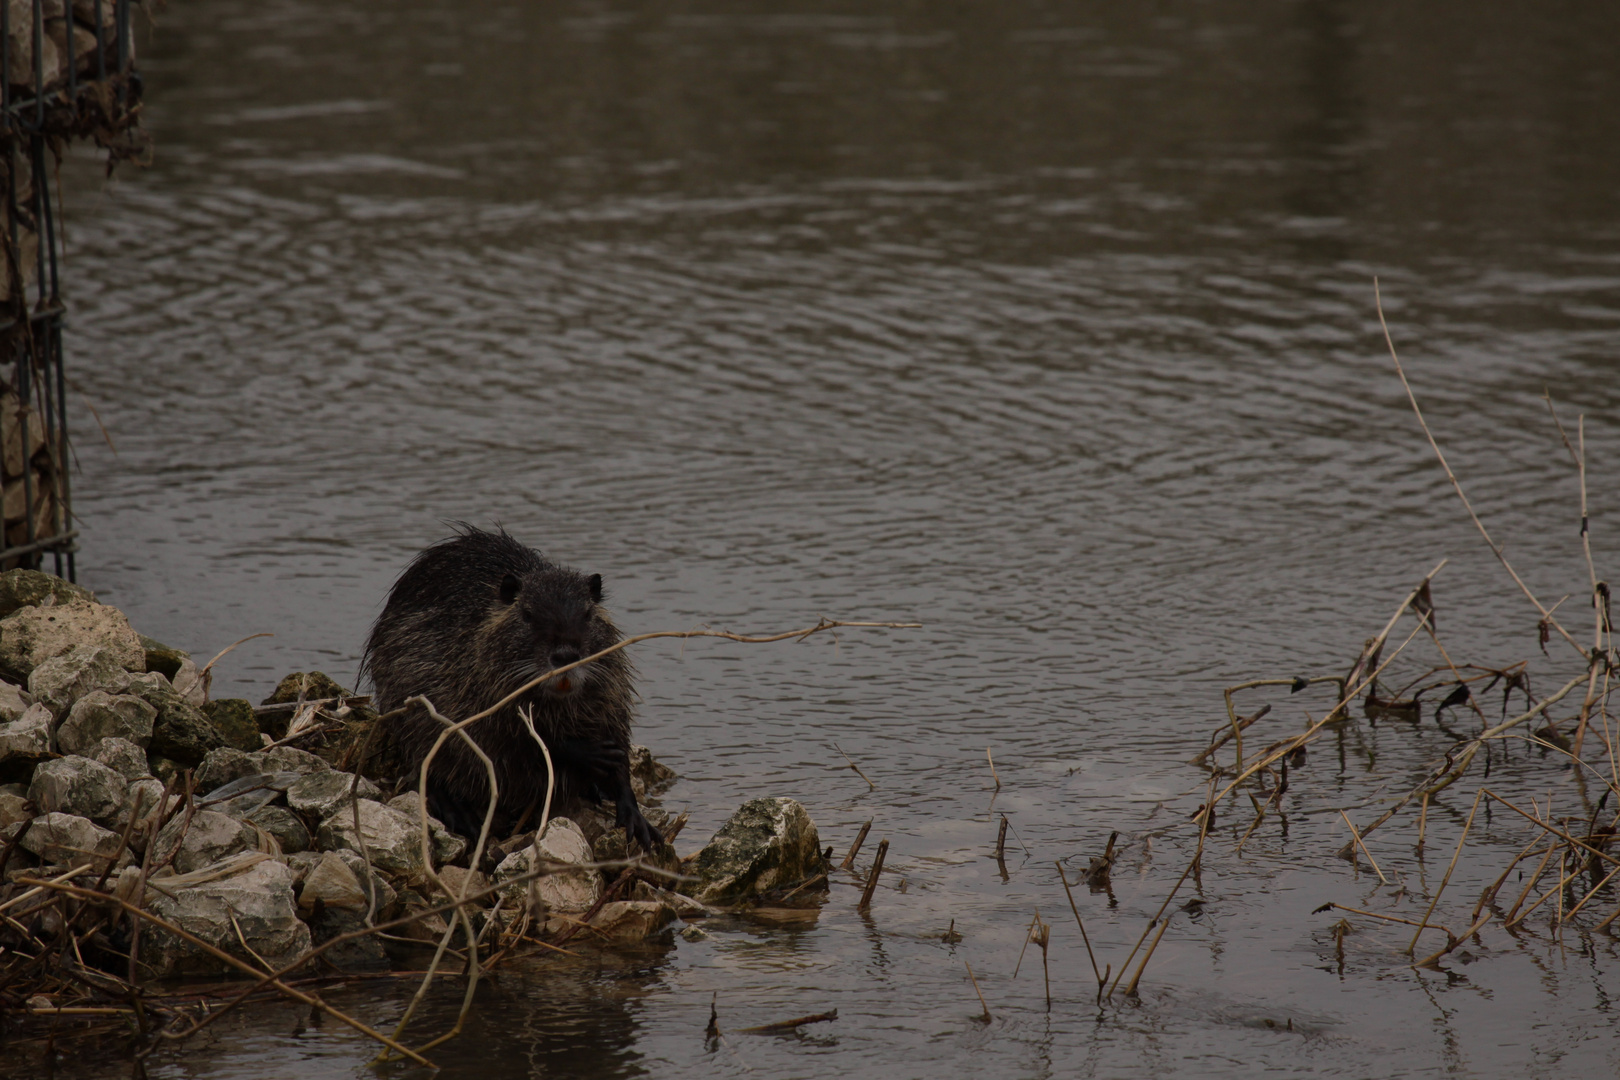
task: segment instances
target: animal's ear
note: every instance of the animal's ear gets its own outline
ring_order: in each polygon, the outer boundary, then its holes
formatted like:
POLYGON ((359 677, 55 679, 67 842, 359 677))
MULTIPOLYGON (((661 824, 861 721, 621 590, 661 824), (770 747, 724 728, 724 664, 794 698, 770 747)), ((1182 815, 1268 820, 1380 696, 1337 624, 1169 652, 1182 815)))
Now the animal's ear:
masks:
POLYGON ((504 604, 511 604, 519 594, 521 586, 520 580, 514 575, 509 573, 502 578, 499 587, 499 599, 504 604))
POLYGON ((600 602, 603 596, 602 583, 602 579, 600 574, 591 574, 588 581, 590 595, 593 602, 600 602))

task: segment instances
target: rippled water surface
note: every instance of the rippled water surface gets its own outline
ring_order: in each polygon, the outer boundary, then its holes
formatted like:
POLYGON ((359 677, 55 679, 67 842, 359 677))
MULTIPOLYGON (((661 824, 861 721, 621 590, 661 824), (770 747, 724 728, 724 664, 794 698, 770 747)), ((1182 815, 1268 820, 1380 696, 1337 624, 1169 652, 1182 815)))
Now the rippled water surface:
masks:
MULTIPOLYGON (((1053 861, 1078 871, 1116 829, 1124 846, 1110 892, 1075 891, 1100 960, 1119 965, 1189 861, 1207 773, 1187 763, 1225 715, 1220 688, 1246 678, 1341 673, 1415 581, 1448 556, 1434 589, 1442 640, 1457 662, 1530 663, 1538 695, 1581 670, 1567 644, 1538 649, 1535 611, 1491 559, 1423 441, 1376 329, 1375 274, 1416 389, 1470 494, 1532 589, 1590 638, 1577 483, 1541 396, 1586 419, 1594 557, 1613 568, 1620 522, 1616 355, 1620 348, 1620 8, 1594 4, 1256 2, 1002 5, 373 2, 175 0, 142 53, 157 161, 105 185, 88 155, 67 164, 69 361, 77 385, 81 578, 148 633, 204 656, 263 631, 220 663, 215 695, 261 698, 286 671, 319 668, 352 683, 363 637, 396 571, 452 519, 497 523, 556 558, 603 575, 622 628, 778 631, 829 617, 921 621, 922 627, 771 646, 657 643, 636 653, 643 704, 637 736, 683 775, 665 805, 691 809, 693 847, 747 797, 794 795, 840 852, 869 817, 894 870, 865 918, 843 879, 818 917, 712 922, 709 940, 507 970, 463 1037, 433 1054, 452 1076, 896 1076, 1603 1075, 1615 1070, 1620 959, 1611 937, 1533 919, 1512 934, 1493 924, 1438 970, 1412 970, 1401 928, 1364 918, 1336 945, 1326 900, 1418 919, 1440 885, 1477 783, 1435 799, 1421 860, 1410 814, 1369 840, 1391 885, 1331 854, 1347 836, 1339 808, 1365 824, 1452 745, 1436 725, 1353 724, 1319 742, 1273 818, 1238 852, 1248 799, 1228 804, 1205 858, 1134 997, 1101 1006, 1053 861), (712 1000, 728 1029, 837 1008, 839 1019, 792 1036, 702 1037, 712 1000), (1034 910, 1053 923, 1050 1012, 1038 963, 1012 972, 1034 910), (1006 881, 991 858, 1000 814, 1013 825, 1006 881), (994 1020, 984 1025, 963 962, 972 963, 994 1020)), ((365 1044, 273 1005, 154 1062, 160 1077, 367 1076, 365 1044)), ((1499 808, 1460 862, 1435 917, 1456 927, 1531 831, 1499 808)), ((1602 789, 1521 747, 1491 775, 1498 791, 1585 817, 1602 789)), ((1250 748, 1284 736, 1332 703, 1318 693, 1276 697, 1250 748)), ((378 1025, 396 1019, 410 990, 364 983, 330 995, 378 1025)), ((1418 641, 1396 669, 1414 675, 1439 657, 1418 641)), ((449 987, 422 1031, 448 1026, 458 992, 449 987)))

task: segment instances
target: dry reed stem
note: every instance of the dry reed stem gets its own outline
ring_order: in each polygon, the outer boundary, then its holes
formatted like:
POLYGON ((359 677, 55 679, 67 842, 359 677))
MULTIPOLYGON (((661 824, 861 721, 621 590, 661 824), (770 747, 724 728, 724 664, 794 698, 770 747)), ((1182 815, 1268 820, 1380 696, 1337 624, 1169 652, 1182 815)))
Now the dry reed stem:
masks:
POLYGON ((1339 910, 1378 920, 1412 926, 1421 929, 1439 929, 1447 934, 1448 938, 1453 936, 1447 927, 1440 924, 1415 920, 1353 907, 1335 902, 1328 902, 1316 909, 1313 913, 1329 910, 1339 910))
POLYGON ((1413 967, 1431 967, 1436 965, 1438 961, 1480 930, 1491 919, 1491 913, 1486 913, 1466 929, 1462 934, 1453 936, 1447 930, 1448 938, 1447 945, 1415 963, 1413 967))
POLYGON ((1001 791, 1001 783, 995 768, 990 748, 986 748, 986 756, 994 781, 996 791, 1001 791))
POLYGON ((1579 847, 1597 857, 1612 863, 1620 864, 1620 857, 1612 855, 1582 840, 1576 838, 1567 832, 1529 814, 1509 801, 1486 788, 1480 788, 1480 794, 1489 796, 1495 801, 1535 823, 1547 832, 1563 839, 1573 847, 1579 847))
POLYGON ((1568 915, 1564 917, 1564 921, 1570 920, 1606 885, 1620 872, 1620 865, 1613 869, 1596 885, 1591 888, 1577 905, 1571 909, 1568 915))
POLYGON ((861 899, 858 904, 857 911, 864 914, 869 911, 871 901, 879 880, 889 845, 889 840, 885 838, 879 844, 873 865, 869 873, 861 899))
POLYGON ((1546 865, 1558 850, 1558 844, 1550 843, 1541 861, 1504 918, 1504 926, 1511 926, 1516 922, 1515 917, 1524 901, 1544 874, 1546 865))
POLYGON ((772 1034, 793 1031, 805 1025, 836 1020, 838 1016, 837 1008, 826 1012, 812 1014, 788 1020, 738 1029, 733 1029, 733 1033, 764 1034, 772 1034))
POLYGON ((853 869, 854 861, 868 834, 874 819, 868 819, 861 827, 853 843, 841 864, 839 869, 848 870, 853 869))
MULTIPOLYGON (((1201 818, 1199 841, 1193 857, 1155 915, 1122 965, 1121 971, 1108 990, 1107 997, 1111 1000, 1113 994, 1148 935, 1163 916, 1182 885, 1201 859, 1213 814, 1215 799, 1207 798, 1201 818)), ((1159 934, 1142 959, 1127 989, 1127 995, 1133 995, 1146 966, 1163 935, 1165 926, 1161 924, 1159 934)), ((1209 791, 1214 790, 1215 782, 1212 778, 1209 791)))
MULTIPOLYGON (((1456 850, 1439 887, 1432 898, 1430 904, 1423 917, 1425 925, 1446 888, 1462 851, 1480 802, 1485 792, 1482 788, 1477 794, 1457 845, 1456 850)), ((1415 946, 1423 928, 1421 925, 1414 935, 1405 952, 1410 956, 1415 950, 1415 946)))
POLYGON ((1447 477, 1476 527, 1496 558, 1535 607, 1549 626, 1558 630, 1570 645, 1585 657, 1585 653, 1545 606, 1535 596, 1506 559, 1501 548, 1493 540, 1473 508, 1434 437, 1421 411, 1398 356, 1384 314, 1377 277, 1374 281, 1376 311, 1392 360, 1420 425, 1447 477))
POLYGON ((1507 866, 1492 885, 1483 890, 1470 918, 1477 919, 1482 909, 1489 903, 1493 903, 1501 887, 1505 882, 1507 877, 1520 862, 1530 855, 1534 848, 1544 841, 1544 836, 1537 834, 1507 866))
MULTIPOLYGON (((212 668, 217 661, 234 650, 241 645, 257 638, 275 636, 269 632, 260 632, 239 639, 220 651, 198 671, 198 680, 208 680, 212 668)), ((210 685, 210 681, 204 681, 205 695, 210 685)))
POLYGON ((876 789, 876 786, 841 748, 837 743, 833 743, 834 748, 843 756, 846 762, 853 771, 869 785, 869 791, 876 789))
POLYGON ((1031 922, 1026 929, 1026 934, 1012 979, 1016 979, 1021 969, 1022 960, 1026 954, 1028 945, 1035 940, 1036 929, 1041 923, 1038 908, 1036 908, 1031 922))
POLYGON ((964 960, 964 963, 975 991, 980 1001, 983 1012, 981 1020, 985 1023, 991 1023, 992 1017, 971 967, 971 964, 964 960))
POLYGON ((1101 988, 1106 982, 1106 976, 1099 971, 1095 960, 1095 956, 1081 917, 1073 897, 1070 885, 1067 881, 1061 863, 1055 862, 1054 864, 1075 917, 1092 966, 1099 985, 1099 996, 1101 992, 1101 988))
MULTIPOLYGON (((480 864, 498 803, 498 780, 492 761, 471 737, 438 712, 426 696, 418 695, 408 699, 405 704, 419 703, 444 729, 421 764, 419 780, 418 819, 419 843, 425 872, 442 894, 449 898, 451 893, 434 867, 429 833, 427 807, 428 774, 430 764, 452 731, 470 748, 484 766, 489 785, 486 813, 469 862, 473 868, 480 864)), ((456 907, 421 983, 395 1029, 394 1038, 400 1037, 431 986, 458 924, 462 927, 467 944, 466 971, 468 982, 461 1009, 453 1029, 421 1047, 422 1053, 460 1034, 471 1008, 480 970, 478 960, 478 938, 465 905, 456 907)), ((456 898, 464 898, 470 878, 464 880, 456 898)), ((375 1059, 374 1065, 389 1060, 385 1051, 375 1059)), ((359 832, 358 806, 355 802, 355 820, 357 836, 359 832)))
POLYGON ((1362 853, 1367 859, 1383 884, 1389 884, 1388 880, 1381 870, 1362 839, 1355 826, 1350 820, 1344 810, 1340 809, 1341 817, 1351 832, 1353 841, 1360 849, 1362 853))
MULTIPOLYGON (((1586 698, 1581 709, 1576 733, 1572 741, 1572 753, 1579 758, 1596 690, 1599 656, 1604 653, 1603 638, 1605 627, 1605 612, 1600 602, 1599 583, 1591 553, 1584 434, 1584 413, 1578 417, 1579 450, 1572 446, 1554 407, 1550 394, 1544 390, 1544 397, 1561 438, 1577 469, 1579 477, 1581 522, 1580 531, 1585 559, 1588 567, 1594 614, 1594 644, 1589 659, 1591 670, 1586 698)), ((1608 664, 1604 664, 1606 675, 1608 664)))
MULTIPOLYGON (((1421 796, 1426 800, 1456 782, 1462 775, 1486 740, 1496 738, 1515 727, 1532 719, 1560 701, 1586 677, 1583 673, 1573 679, 1558 691, 1522 714, 1488 729, 1466 743, 1460 757, 1454 758, 1449 753, 1445 762, 1404 796, 1391 805, 1373 822, 1360 831, 1360 835, 1363 839, 1388 821, 1414 798, 1421 796)), ((1346 857, 1352 848, 1352 844, 1347 844, 1338 850, 1339 857, 1346 857)))
MULTIPOLYGON (((1384 658, 1374 671, 1363 674, 1359 682, 1347 681, 1347 688, 1341 695, 1339 702, 1321 720, 1313 721, 1307 729, 1298 735, 1283 740, 1254 764, 1243 770, 1223 788, 1210 805, 1216 805, 1230 795, 1243 782, 1310 741, 1330 722, 1334 720, 1340 711, 1364 689, 1375 681, 1378 676, 1400 654, 1427 622, 1420 620, 1419 625, 1388 658, 1384 658)), ((1400 617, 1448 560, 1442 560, 1403 601, 1379 635, 1368 643, 1371 647, 1363 655, 1379 655, 1390 631, 1394 628, 1400 617)))
POLYGON ((1581 872, 1580 866, 1566 875, 1563 868, 1567 865, 1568 853, 1565 849, 1560 854, 1560 867, 1558 873, 1558 882, 1545 892, 1520 915, 1510 923, 1504 921, 1504 929, 1509 929, 1524 923, 1542 903, 1556 895, 1561 897, 1565 889, 1581 872))

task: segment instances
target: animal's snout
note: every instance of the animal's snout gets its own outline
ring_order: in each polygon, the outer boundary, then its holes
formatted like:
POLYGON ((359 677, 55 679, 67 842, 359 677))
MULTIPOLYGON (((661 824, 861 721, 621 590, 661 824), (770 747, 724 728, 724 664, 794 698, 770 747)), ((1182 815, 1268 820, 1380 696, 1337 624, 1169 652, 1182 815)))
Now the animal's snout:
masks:
POLYGON ((552 650, 549 660, 553 670, 576 662, 581 658, 581 654, 576 648, 565 646, 552 650))

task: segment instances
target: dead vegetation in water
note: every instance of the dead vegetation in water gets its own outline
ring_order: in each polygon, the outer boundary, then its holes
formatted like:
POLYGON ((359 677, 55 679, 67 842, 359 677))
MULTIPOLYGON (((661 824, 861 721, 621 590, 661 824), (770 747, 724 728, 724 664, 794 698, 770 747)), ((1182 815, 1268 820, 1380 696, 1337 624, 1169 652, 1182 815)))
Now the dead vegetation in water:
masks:
MULTIPOLYGON (((1620 663, 1614 644, 1610 587, 1598 574, 1591 552, 1584 417, 1576 418, 1573 439, 1548 395, 1550 422, 1579 482, 1579 538, 1586 565, 1592 631, 1584 641, 1558 618, 1569 596, 1547 605, 1531 590, 1484 525, 1430 429, 1404 371, 1385 320, 1375 284, 1375 300, 1389 355, 1429 446, 1483 541, 1534 612, 1538 653, 1505 665, 1458 661, 1439 634, 1434 583, 1445 559, 1420 578, 1341 674, 1256 678, 1225 688, 1226 722, 1211 732, 1208 744, 1190 763, 1208 771, 1206 797, 1186 822, 1150 830, 1134 838, 1147 860, 1154 838, 1196 827, 1196 850, 1122 961, 1099 961, 1061 862, 1055 865, 1091 966, 1098 1004, 1137 994, 1155 951, 1178 911, 1196 918, 1204 904, 1198 898, 1173 906, 1189 879, 1198 883, 1217 819, 1231 815, 1235 855, 1272 825, 1287 837, 1284 796, 1299 791, 1301 770, 1318 741, 1361 725, 1413 732, 1436 730, 1450 742, 1422 776, 1394 798, 1372 794, 1330 810, 1348 829, 1349 839, 1330 853, 1369 870, 1386 890, 1387 911, 1329 901, 1312 913, 1339 915, 1327 928, 1342 972, 1346 938, 1362 921, 1403 930, 1400 953, 1413 968, 1436 968, 1468 941, 1480 942, 1493 926, 1522 940, 1533 918, 1546 925, 1555 944, 1567 928, 1583 934, 1608 933, 1620 917, 1620 860, 1614 839, 1620 830, 1620 730, 1610 709, 1620 663), (1392 832, 1404 825, 1414 860, 1423 860, 1431 810, 1453 789, 1471 781, 1476 784, 1465 810, 1450 808, 1463 821, 1440 882, 1431 890, 1401 870, 1392 832), (1536 768, 1529 754, 1512 757, 1513 746, 1534 752, 1551 763, 1550 776, 1572 778, 1579 809, 1555 814, 1551 792, 1541 801, 1511 797, 1490 785, 1492 767, 1536 768), (1287 700, 1255 700, 1256 692, 1286 689, 1288 697, 1317 687, 1332 687, 1330 702, 1293 735, 1275 733, 1287 700), (1479 827, 1495 809, 1523 827, 1516 853, 1502 863, 1501 826, 1479 827), (1462 860, 1491 883, 1476 895, 1457 897, 1452 880, 1462 860), (1397 684, 1392 671, 1421 668, 1397 684), (1433 651, 1431 659, 1412 662, 1419 651, 1433 651), (1355 823, 1372 806, 1371 821, 1355 823), (1387 853, 1381 867, 1373 847, 1387 853)), ((1114 832, 1102 854, 1091 856, 1081 880, 1113 900, 1109 875, 1119 855, 1114 832)), ((1046 948, 1052 930, 1037 915, 1023 940, 1046 948)), ((1004 881, 1007 823, 1003 816, 993 855, 1004 881)), ((975 978, 973 987, 987 1022, 990 1013, 975 978)))

